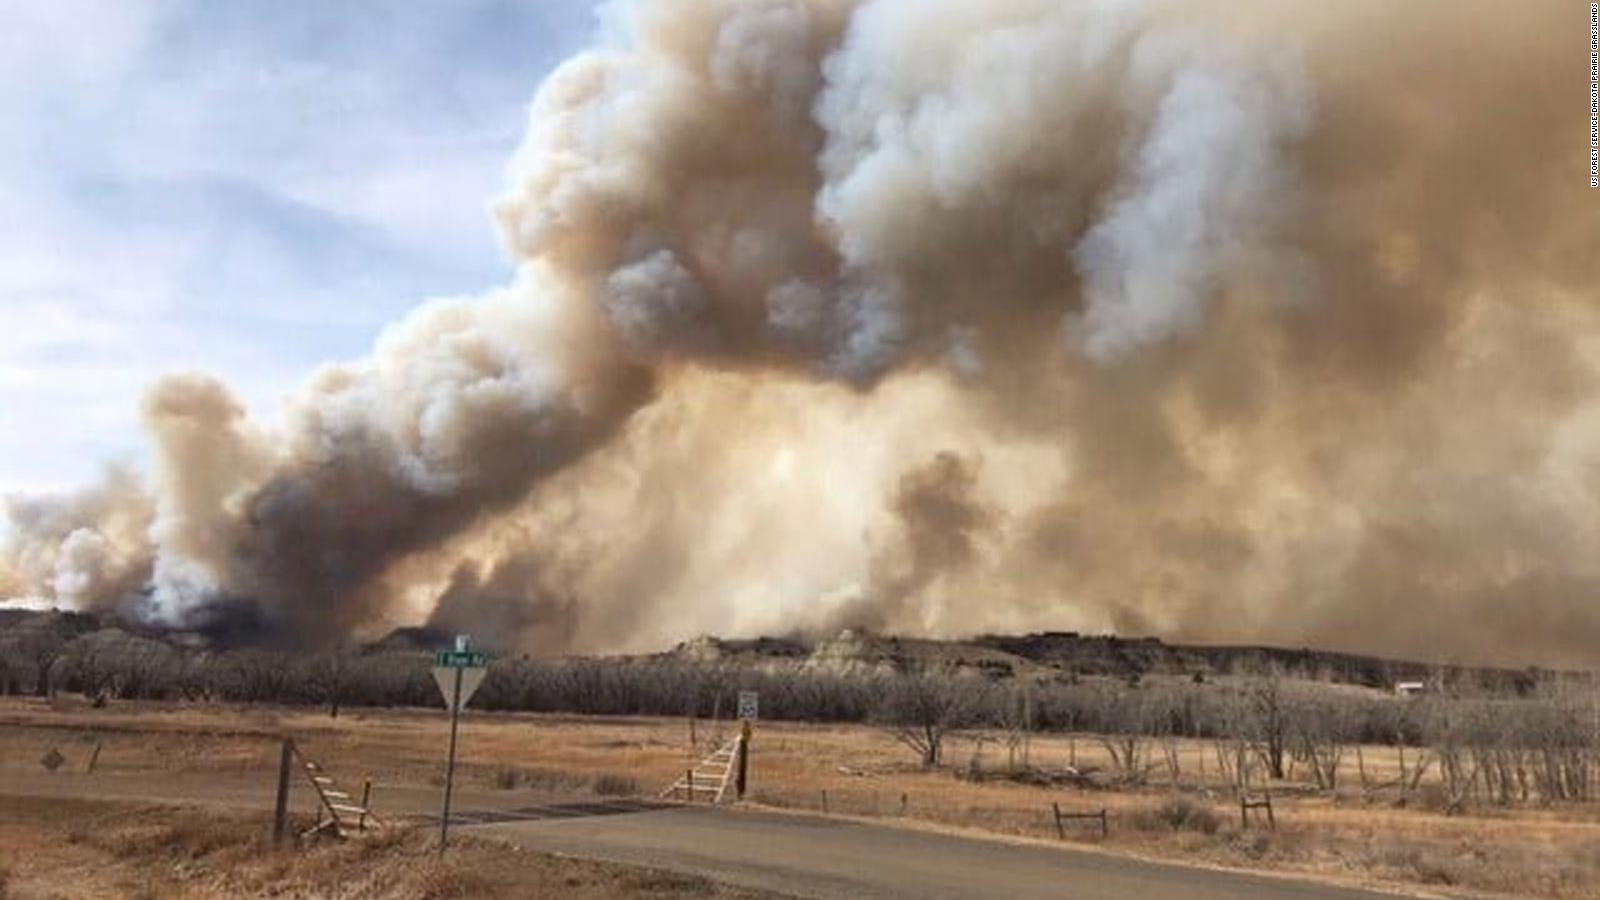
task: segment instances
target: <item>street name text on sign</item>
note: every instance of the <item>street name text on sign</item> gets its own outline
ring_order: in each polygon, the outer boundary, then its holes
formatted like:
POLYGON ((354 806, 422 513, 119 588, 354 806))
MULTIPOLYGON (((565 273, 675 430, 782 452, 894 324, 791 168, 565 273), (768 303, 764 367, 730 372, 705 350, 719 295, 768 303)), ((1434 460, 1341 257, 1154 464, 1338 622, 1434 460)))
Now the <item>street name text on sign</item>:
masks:
POLYGON ((435 653, 435 666, 446 668, 479 668, 486 667, 488 663, 488 655, 480 651, 466 651, 442 650, 435 653))

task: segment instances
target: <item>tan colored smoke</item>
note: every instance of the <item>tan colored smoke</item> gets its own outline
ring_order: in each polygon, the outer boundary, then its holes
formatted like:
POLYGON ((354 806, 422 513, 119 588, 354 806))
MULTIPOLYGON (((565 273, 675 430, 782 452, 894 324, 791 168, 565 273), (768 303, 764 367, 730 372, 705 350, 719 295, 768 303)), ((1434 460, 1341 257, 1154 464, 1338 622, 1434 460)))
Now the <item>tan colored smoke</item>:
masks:
POLYGON ((113 466, 98 485, 71 494, 39 497, 7 497, 0 510, 9 526, 0 562, 0 588, 7 597, 50 597, 67 606, 98 607, 127 598, 150 580, 152 553, 148 532, 153 516, 152 501, 134 471, 113 466))
POLYGON ((126 595, 127 579, 77 579, 71 595, 52 587, 60 560, 117 558, 149 580, 151 610, 169 622, 298 639, 427 618, 540 650, 639 648, 689 635, 828 628, 849 622, 935 634, 1050 626, 1522 661, 1593 661, 1600 505, 1594 370, 1600 209, 1584 191, 1583 125, 1569 80, 1582 32, 1555 3, 1509 13, 1498 3, 1224 3, 919 0, 647 0, 607 8, 609 43, 566 62, 541 88, 497 218, 521 272, 503 291, 424 307, 383 334, 370 358, 319 372, 271 433, 249 422, 219 384, 190 378, 156 386, 145 411, 162 457, 147 535, 130 538, 97 512, 13 518, 12 573, 28 590, 92 606, 126 595), (64 548, 85 528, 118 552, 64 548))

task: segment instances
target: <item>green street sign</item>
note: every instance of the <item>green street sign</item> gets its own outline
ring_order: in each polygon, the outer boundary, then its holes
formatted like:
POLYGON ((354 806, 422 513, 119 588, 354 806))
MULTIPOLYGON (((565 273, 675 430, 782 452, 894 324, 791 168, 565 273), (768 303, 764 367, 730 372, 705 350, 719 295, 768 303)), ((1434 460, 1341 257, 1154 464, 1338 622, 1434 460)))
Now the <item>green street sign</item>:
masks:
POLYGON ((435 653, 435 665, 440 667, 455 668, 482 668, 488 666, 488 654, 478 651, 464 651, 442 650, 435 653))

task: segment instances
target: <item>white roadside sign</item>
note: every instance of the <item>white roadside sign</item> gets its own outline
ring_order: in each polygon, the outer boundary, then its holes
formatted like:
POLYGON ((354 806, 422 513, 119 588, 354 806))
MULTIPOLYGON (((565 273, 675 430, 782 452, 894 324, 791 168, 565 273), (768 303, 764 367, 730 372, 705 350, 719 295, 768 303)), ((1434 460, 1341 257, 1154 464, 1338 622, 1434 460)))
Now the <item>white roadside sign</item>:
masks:
POLYGON ((460 675, 460 703, 463 708, 481 684, 488 669, 479 667, 461 668, 446 666, 435 666, 431 671, 442 693, 447 711, 453 713, 458 711, 453 703, 457 673, 460 675))
POLYGON ((739 691, 738 696, 738 718, 742 720, 754 721, 758 719, 759 705, 759 696, 757 691, 739 691))

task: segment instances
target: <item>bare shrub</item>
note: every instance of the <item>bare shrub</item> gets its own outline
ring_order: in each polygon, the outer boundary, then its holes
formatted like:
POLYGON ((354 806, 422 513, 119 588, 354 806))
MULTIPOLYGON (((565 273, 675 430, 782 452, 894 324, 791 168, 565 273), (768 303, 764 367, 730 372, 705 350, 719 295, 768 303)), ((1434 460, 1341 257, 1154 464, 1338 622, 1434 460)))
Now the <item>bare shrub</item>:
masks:
POLYGON ((613 773, 606 773, 595 776, 545 769, 526 769, 506 766, 495 769, 490 776, 494 786, 501 790, 511 790, 521 787, 558 793, 590 792, 603 796, 630 796, 639 794, 638 782, 634 777, 613 773))
POLYGON ((484 875, 461 867, 437 862, 432 862, 422 871, 417 888, 417 900, 454 900, 482 896, 487 893, 491 883, 484 875))
POLYGON ((1453 885, 1459 883, 1460 879, 1450 862, 1435 857, 1429 850, 1414 844, 1401 844, 1386 847, 1377 854, 1380 865, 1395 871, 1410 880, 1433 885, 1453 885))
POLYGON ((1265 856, 1272 846, 1272 837, 1267 831, 1253 830, 1233 833, 1229 839, 1229 844, 1233 849, 1249 859, 1258 860, 1265 856))
POLYGON ((1192 831, 1209 835, 1217 832, 1221 826, 1221 818, 1211 806, 1181 794, 1172 794, 1155 807, 1136 814, 1132 817, 1134 826, 1143 830, 1153 830, 1192 831))
POLYGON ((501 769, 496 772, 495 779, 498 786, 503 774, 510 771, 513 779, 511 788, 520 783, 530 789, 561 793, 567 793, 587 791, 591 785, 590 779, 583 775, 574 773, 549 769, 534 768, 530 769, 501 769))
POLYGON ((630 776, 607 773, 596 777, 592 785, 593 792, 602 796, 633 796, 639 794, 639 788, 637 780, 630 776))
POLYGON ((244 822, 230 822, 222 826, 199 810, 175 811, 170 817, 158 817, 130 821, 126 824, 90 833, 90 842, 118 859, 165 856, 191 860, 205 857, 231 847, 252 843, 259 840, 258 829, 244 822))

